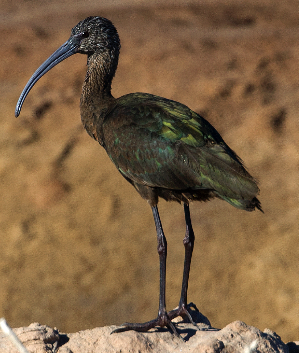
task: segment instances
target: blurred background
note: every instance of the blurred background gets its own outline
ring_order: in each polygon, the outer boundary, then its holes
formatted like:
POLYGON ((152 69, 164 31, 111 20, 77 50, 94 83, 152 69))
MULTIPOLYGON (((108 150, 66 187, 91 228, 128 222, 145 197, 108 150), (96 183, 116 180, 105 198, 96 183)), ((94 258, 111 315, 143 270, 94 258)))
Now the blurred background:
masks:
MULTIPOLYGON (((298 265, 299 259, 298 217, 299 111, 299 31, 298 0, 261 0, 145 1, 139 0, 99 1, 30 1, 2 0, 0 16, 1 41, 0 62, 0 152, 0 230, 0 316, 5 316, 11 326, 18 327, 38 322, 69 332, 105 325, 147 321, 156 317, 158 308, 159 272, 155 227, 150 207, 120 175, 110 161, 104 150, 84 132, 80 120, 79 101, 86 68, 86 57, 78 54, 61 63, 42 78, 28 96, 19 119, 13 118, 17 100, 28 79, 43 61, 68 39, 72 27, 90 14, 109 18, 118 29, 122 45, 118 70, 113 83, 113 93, 115 97, 132 92, 148 92, 184 103, 210 121, 230 146, 244 161, 249 172, 259 180, 260 198, 265 213, 240 211, 220 200, 190 205, 196 240, 189 285, 189 301, 195 302, 201 312, 208 317, 214 327, 220 328, 237 319, 263 330, 267 327, 277 332, 285 342, 298 339, 299 293, 298 265)), ((168 244, 167 283, 167 306, 169 310, 178 305, 183 270, 185 225, 182 205, 160 201, 159 209, 168 244)))

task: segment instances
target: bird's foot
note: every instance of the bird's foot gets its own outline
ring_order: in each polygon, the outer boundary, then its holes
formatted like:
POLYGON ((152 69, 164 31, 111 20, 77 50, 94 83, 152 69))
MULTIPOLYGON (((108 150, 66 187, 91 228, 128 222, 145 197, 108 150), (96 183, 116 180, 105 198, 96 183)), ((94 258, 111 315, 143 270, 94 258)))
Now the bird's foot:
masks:
MULTIPOLYGON (((158 317, 156 319, 143 323, 125 323, 111 332, 111 334, 116 333, 132 330, 139 332, 146 332, 153 328, 157 326, 161 327, 166 327, 176 336, 181 339, 182 339, 177 330, 175 326, 171 321, 171 320, 169 316, 166 312, 161 312, 163 313, 159 313, 158 317)), ((172 316, 175 317, 177 316, 172 316)))
POLYGON ((190 304, 186 305, 187 304, 182 304, 180 303, 178 307, 175 309, 169 312, 168 313, 168 317, 172 320, 175 318, 181 316, 186 322, 186 319, 194 326, 199 330, 199 328, 197 324, 193 319, 191 314, 194 312, 199 313, 199 311, 195 304, 191 302, 190 304))
POLYGON ((187 305, 182 304, 177 308, 167 313, 165 312, 160 313, 156 319, 143 323, 125 323, 111 332, 111 334, 116 333, 132 330, 139 332, 146 332, 153 328, 158 326, 162 328, 162 327, 166 327, 176 336, 181 339, 182 339, 176 328, 174 323, 171 321, 175 318, 180 316, 184 319, 186 319, 199 330, 199 327, 193 319, 191 313, 194 312, 199 313, 199 311, 195 304, 191 303, 187 305))

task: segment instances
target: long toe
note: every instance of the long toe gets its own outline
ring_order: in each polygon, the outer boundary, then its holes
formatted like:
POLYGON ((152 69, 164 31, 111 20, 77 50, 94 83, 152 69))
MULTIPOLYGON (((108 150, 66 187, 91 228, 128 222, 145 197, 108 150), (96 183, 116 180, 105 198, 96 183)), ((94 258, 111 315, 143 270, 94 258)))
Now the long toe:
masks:
POLYGON ((139 332, 146 332, 153 328, 158 327, 166 327, 176 336, 181 339, 182 339, 177 330, 175 326, 171 321, 171 320, 166 312, 165 314, 162 314, 155 319, 144 323, 125 323, 111 332, 111 334, 116 333, 132 330, 139 332))
POLYGON ((175 318, 180 316, 181 317, 185 320, 186 319, 199 330, 199 328, 197 324, 193 318, 192 315, 194 316, 198 314, 200 312, 194 303, 191 303, 187 305, 179 305, 179 307, 173 310, 168 313, 168 317, 172 320, 175 318))

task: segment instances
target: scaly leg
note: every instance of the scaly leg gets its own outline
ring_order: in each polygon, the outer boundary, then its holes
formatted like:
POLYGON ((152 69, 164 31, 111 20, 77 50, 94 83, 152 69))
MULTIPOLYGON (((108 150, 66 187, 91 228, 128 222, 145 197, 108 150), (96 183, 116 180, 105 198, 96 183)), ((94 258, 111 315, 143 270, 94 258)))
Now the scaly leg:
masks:
MULTIPOLYGON (((168 315, 171 320, 178 316, 187 316, 190 322, 197 327, 196 323, 193 320, 188 310, 187 299, 188 282, 189 278, 190 269, 191 261, 195 238, 192 226, 190 214, 189 205, 184 203, 184 207, 186 226, 186 234, 183 242, 185 249, 185 255, 183 275, 181 294, 179 305, 179 307, 169 312, 168 315)), ((197 310, 196 306, 192 303, 191 305, 197 310)))
MULTIPOLYGON (((180 337, 176 329, 166 311, 165 296, 166 274, 167 242, 163 231, 162 226, 159 215, 157 206, 153 206, 152 210, 155 222, 157 234, 157 248, 159 256, 160 264, 160 286, 159 305, 159 309, 157 318, 153 320, 143 323, 126 323, 122 324, 119 328, 115 329, 112 333, 121 332, 131 330, 133 330, 141 332, 145 332, 152 328, 156 326, 164 327, 168 327, 176 336, 180 337)), ((191 252, 192 255, 192 249, 191 252)), ((187 280, 188 283, 188 277, 187 280)))

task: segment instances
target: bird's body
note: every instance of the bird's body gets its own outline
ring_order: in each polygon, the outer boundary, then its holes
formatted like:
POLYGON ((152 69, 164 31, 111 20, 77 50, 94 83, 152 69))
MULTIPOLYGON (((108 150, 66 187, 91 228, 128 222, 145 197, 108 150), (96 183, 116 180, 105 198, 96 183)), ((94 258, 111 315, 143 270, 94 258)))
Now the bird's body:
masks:
POLYGON ((130 182, 143 198, 147 200, 152 208, 157 231, 158 251, 160 258, 160 297, 158 318, 144 324, 127 324, 117 331, 129 329, 144 331, 157 325, 170 327, 175 333, 176 331, 170 320, 180 314, 187 315, 192 322, 187 309, 187 288, 194 238, 188 205, 190 201, 206 201, 215 197, 222 199, 239 209, 251 211, 257 208, 261 210, 260 202, 256 197, 259 192, 256 182, 246 170, 241 160, 228 146, 214 127, 199 115, 181 103, 146 93, 136 93, 128 94, 116 99, 111 95, 111 83, 117 67, 120 45, 117 31, 109 20, 99 17, 88 17, 73 28, 71 38, 53 54, 36 72, 26 86, 19 100, 16 110, 16 116, 18 116, 25 97, 38 79, 54 66, 72 54, 79 53, 88 54, 88 67, 82 90, 80 106, 82 122, 89 135, 99 142, 124 178, 130 182), (167 245, 158 212, 157 205, 159 197, 169 201, 183 202, 186 217, 185 260, 181 299, 179 309, 167 314, 165 307, 165 277, 167 245))
POLYGON ((255 182, 243 166, 239 158, 227 145, 213 126, 200 116, 183 104, 160 97, 143 93, 136 93, 123 96, 117 99, 110 99, 109 108, 104 115, 91 113, 89 118, 86 118, 85 109, 81 114, 85 116, 84 125, 89 134, 97 140, 105 149, 110 158, 120 172, 152 206, 156 205, 159 197, 172 201, 190 202, 194 200, 205 201, 214 197, 222 198, 238 208, 251 210, 260 204, 255 197, 258 190, 255 182))

